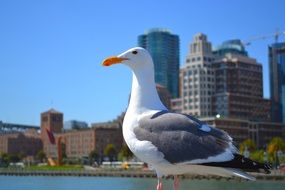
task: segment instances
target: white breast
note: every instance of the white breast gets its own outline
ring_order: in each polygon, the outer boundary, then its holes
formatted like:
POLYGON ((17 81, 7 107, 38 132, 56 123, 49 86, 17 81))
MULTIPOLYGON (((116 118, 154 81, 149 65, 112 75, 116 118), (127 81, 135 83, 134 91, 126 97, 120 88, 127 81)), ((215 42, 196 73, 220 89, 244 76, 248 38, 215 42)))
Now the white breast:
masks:
POLYGON ((126 113, 123 124, 123 134, 125 141, 129 147, 132 152, 141 160, 155 167, 155 165, 166 164, 170 164, 164 158, 164 157, 163 153, 159 152, 157 148, 150 141, 138 140, 134 132, 134 128, 139 127, 138 125, 139 119, 150 114, 154 114, 158 111, 154 110, 153 111, 149 111, 139 115, 135 114, 130 114, 126 113))

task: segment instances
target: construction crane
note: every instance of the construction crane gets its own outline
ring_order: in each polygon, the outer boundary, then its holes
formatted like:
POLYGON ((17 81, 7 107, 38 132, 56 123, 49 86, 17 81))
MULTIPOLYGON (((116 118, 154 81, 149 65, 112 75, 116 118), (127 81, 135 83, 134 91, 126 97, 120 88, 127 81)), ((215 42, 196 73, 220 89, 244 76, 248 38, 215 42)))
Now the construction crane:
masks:
POLYGON ((260 40, 263 40, 274 37, 275 41, 275 43, 277 43, 279 39, 279 38, 281 35, 285 35, 285 31, 276 31, 276 32, 266 35, 253 37, 247 40, 243 41, 242 42, 243 45, 245 46, 252 45, 250 44, 254 41, 260 40))

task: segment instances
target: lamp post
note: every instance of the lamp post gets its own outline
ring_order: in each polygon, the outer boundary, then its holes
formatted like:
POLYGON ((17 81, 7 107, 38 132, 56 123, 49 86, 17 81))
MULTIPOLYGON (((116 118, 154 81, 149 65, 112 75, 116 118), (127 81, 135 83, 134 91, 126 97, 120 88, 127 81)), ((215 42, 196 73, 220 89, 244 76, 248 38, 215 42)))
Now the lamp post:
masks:
POLYGON ((280 150, 279 149, 276 153, 276 168, 279 168, 281 159, 283 152, 280 150))
POLYGON ((268 153, 265 151, 264 150, 263 159, 264 163, 267 163, 268 161, 268 153))
POLYGON ((245 149, 243 154, 245 158, 249 158, 250 154, 250 152, 248 150, 247 146, 245 146, 245 149))

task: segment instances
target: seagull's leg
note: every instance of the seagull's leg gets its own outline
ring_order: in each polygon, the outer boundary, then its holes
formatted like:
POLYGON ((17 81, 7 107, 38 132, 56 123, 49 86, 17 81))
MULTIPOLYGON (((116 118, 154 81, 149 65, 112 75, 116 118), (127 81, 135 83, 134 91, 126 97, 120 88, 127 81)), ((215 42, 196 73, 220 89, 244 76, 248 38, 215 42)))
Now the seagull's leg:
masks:
POLYGON ((174 175, 174 177, 173 186, 174 190, 179 190, 180 188, 180 184, 179 179, 177 175, 174 175))
POLYGON ((157 190, 163 190, 162 178, 160 176, 158 179, 157 190))

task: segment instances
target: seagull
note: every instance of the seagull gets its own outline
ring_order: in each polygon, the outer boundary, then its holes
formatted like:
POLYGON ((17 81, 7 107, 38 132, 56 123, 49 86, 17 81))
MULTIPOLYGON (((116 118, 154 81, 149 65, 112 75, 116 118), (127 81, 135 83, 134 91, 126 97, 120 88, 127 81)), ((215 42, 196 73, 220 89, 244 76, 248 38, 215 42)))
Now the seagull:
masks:
POLYGON ((141 160, 149 164, 155 170, 158 180, 156 190, 163 190, 162 176, 174 176, 173 185, 174 190, 179 190, 180 185, 178 175, 187 174, 210 175, 215 175, 227 177, 231 177, 235 176, 249 180, 255 180, 255 178, 246 172, 248 171, 270 173, 270 165, 264 164, 253 161, 239 154, 237 149, 233 144, 233 140, 226 132, 211 126, 190 115, 171 112, 164 106, 159 97, 156 88, 154 76, 154 65, 151 57, 149 53, 146 49, 140 47, 136 47, 126 51, 120 55, 107 58, 102 63, 103 66, 109 66, 120 63, 128 66, 132 71, 132 85, 130 101, 124 118, 122 130, 125 141, 132 152, 141 160))

